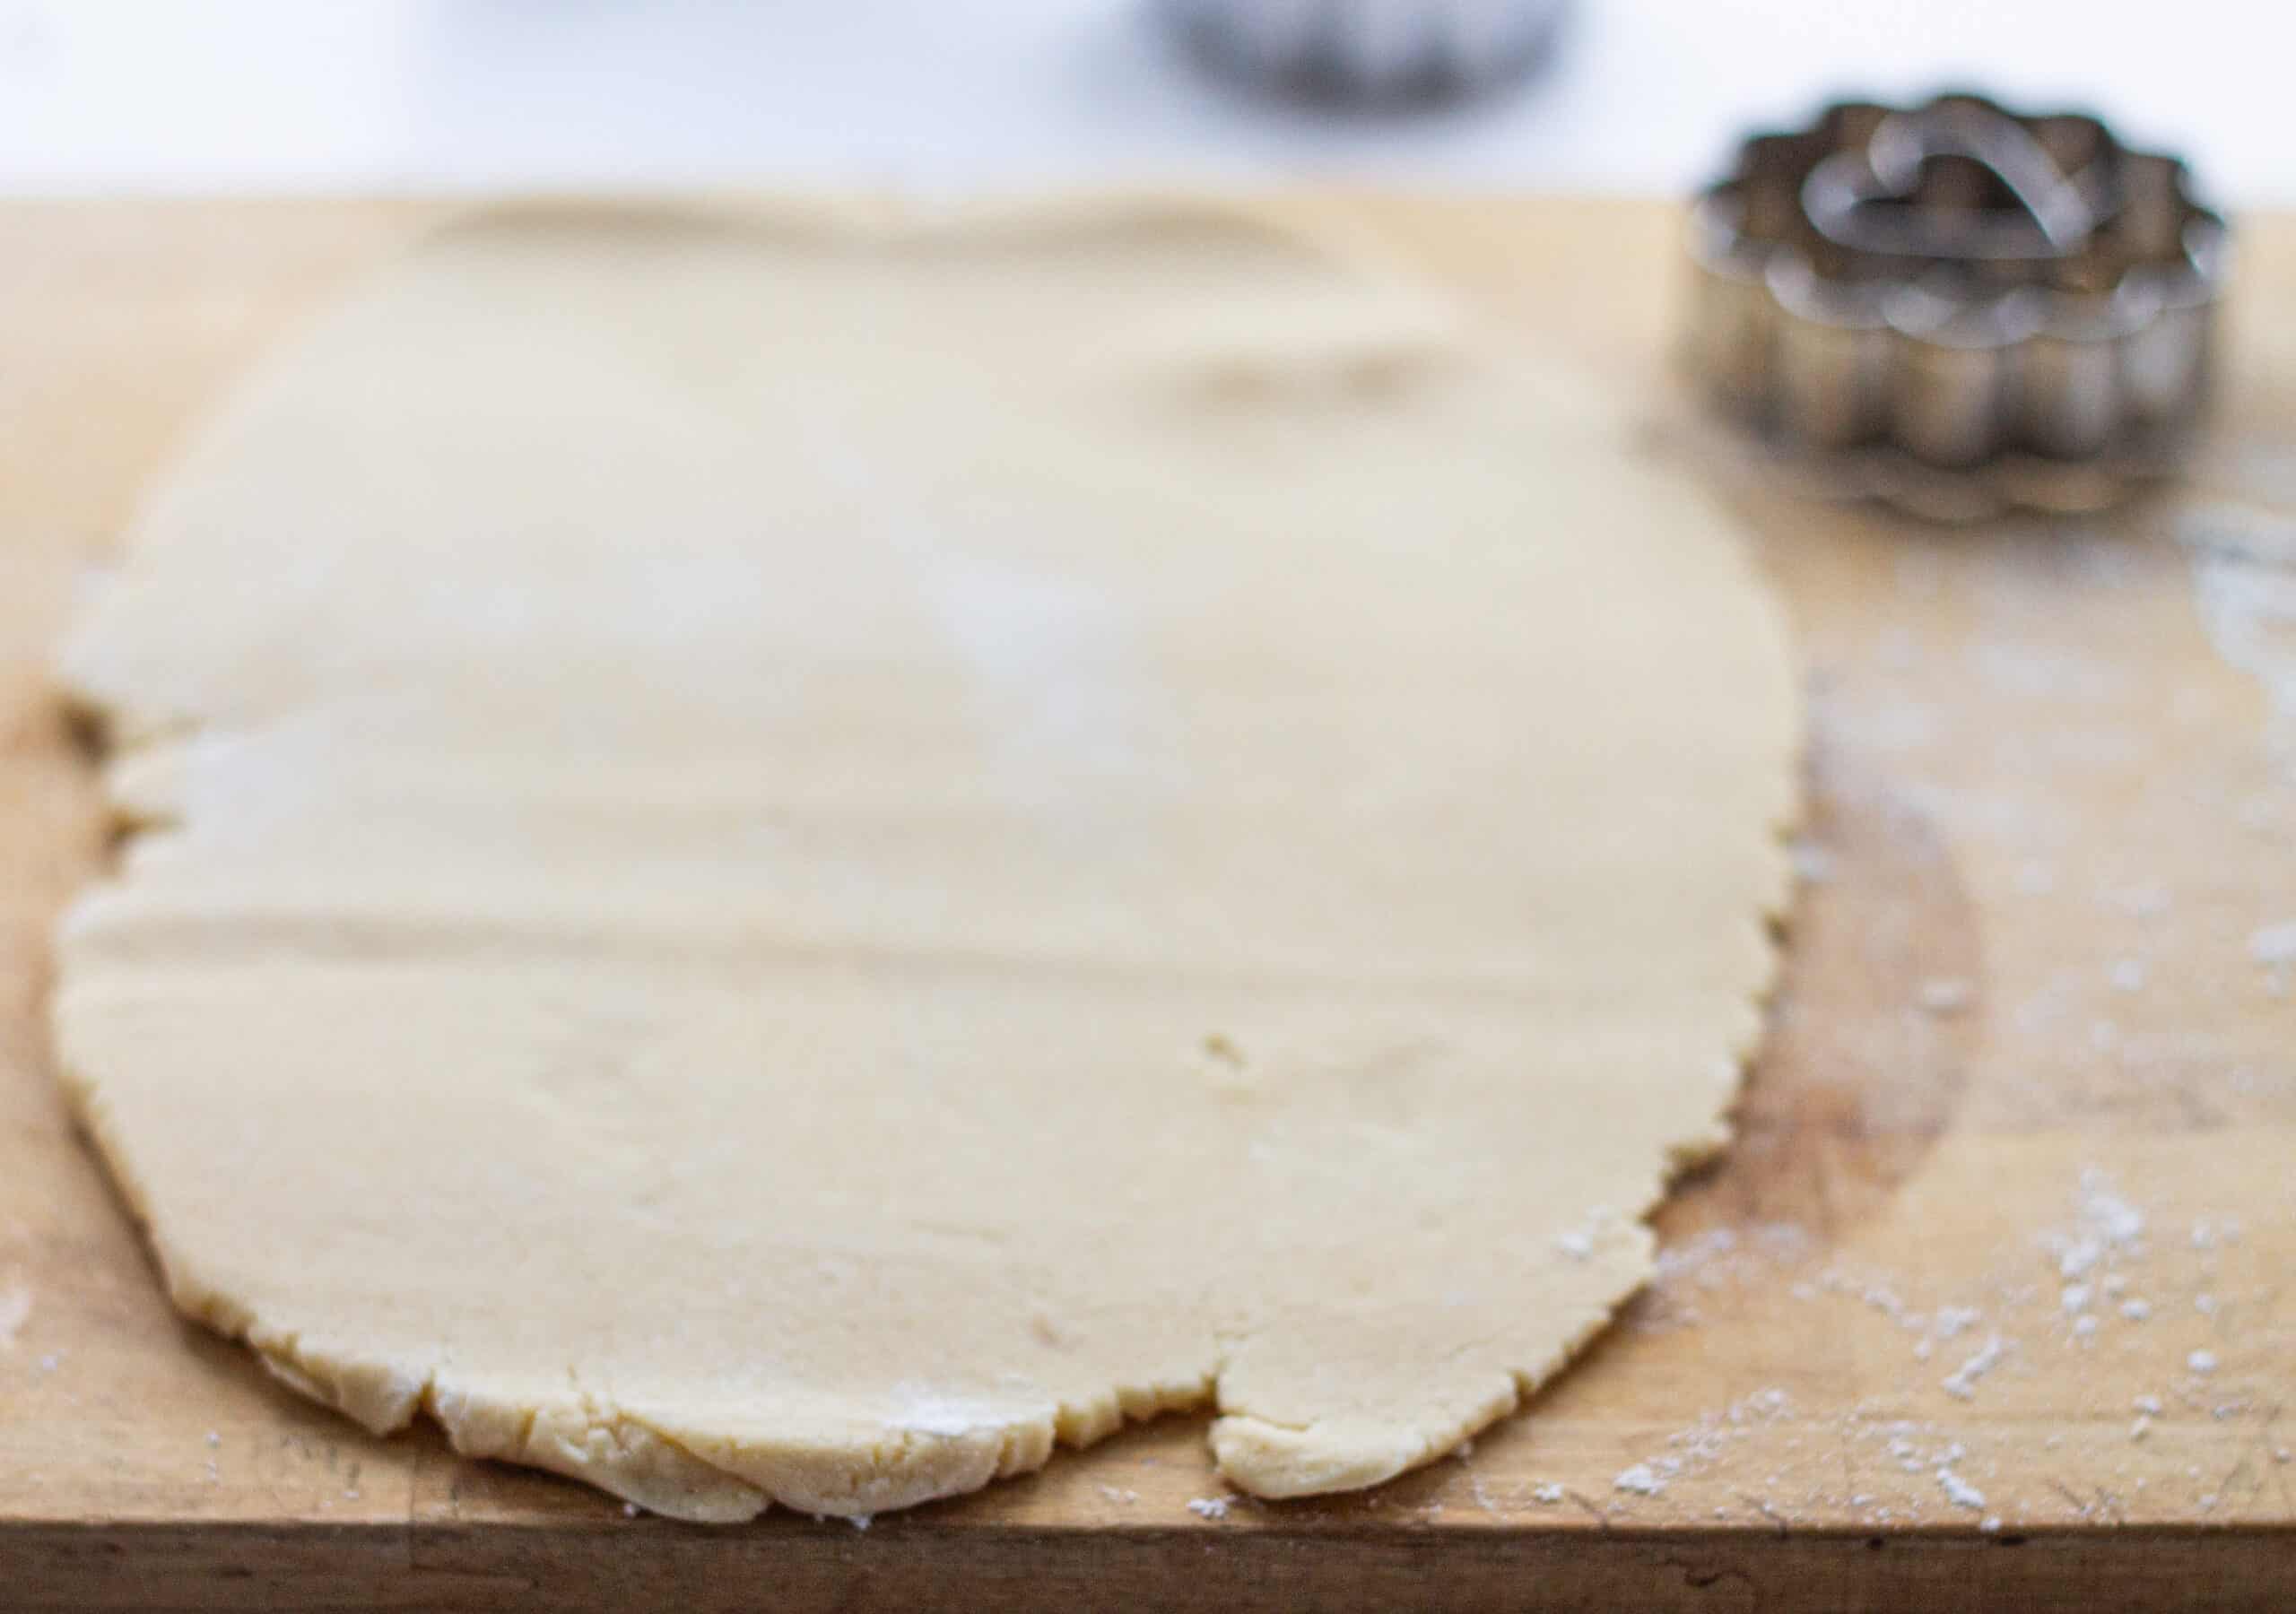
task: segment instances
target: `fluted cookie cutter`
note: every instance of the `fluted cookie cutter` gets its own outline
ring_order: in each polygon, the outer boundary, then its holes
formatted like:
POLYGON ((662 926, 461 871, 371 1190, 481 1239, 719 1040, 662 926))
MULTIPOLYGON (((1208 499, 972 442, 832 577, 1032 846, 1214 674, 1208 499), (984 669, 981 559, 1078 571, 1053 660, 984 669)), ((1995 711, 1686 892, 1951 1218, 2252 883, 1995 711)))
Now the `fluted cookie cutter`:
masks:
POLYGON ((2175 464, 2208 395, 2213 319, 2230 267, 2229 226, 2193 195, 2186 166, 2172 155, 2129 150, 2098 118, 2076 113, 2019 116, 1980 96, 1948 93, 1910 109, 1851 101, 1829 106, 1808 129, 1746 139, 1729 175, 1694 198, 1689 241, 1694 275, 1685 353, 1694 378, 1734 416, 1761 430, 1782 459, 1831 494, 1878 496, 1926 515, 1957 519, 2017 507, 2097 508, 2175 464))

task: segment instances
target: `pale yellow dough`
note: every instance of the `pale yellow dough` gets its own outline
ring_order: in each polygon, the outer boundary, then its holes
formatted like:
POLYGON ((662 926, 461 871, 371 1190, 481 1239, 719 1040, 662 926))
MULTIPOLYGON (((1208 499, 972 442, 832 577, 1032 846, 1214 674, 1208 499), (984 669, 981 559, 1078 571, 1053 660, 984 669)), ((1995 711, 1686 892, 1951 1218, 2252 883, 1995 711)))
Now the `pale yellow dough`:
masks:
POLYGON ((1214 207, 1083 204, 960 221, 855 221, 766 211, 524 209, 451 228, 348 299, 239 388, 164 485, 68 646, 67 682, 110 726, 110 793, 141 833, 64 925, 54 1022, 65 1080, 151 1236, 176 1303, 375 1431, 434 1417, 462 1452, 558 1470, 667 1514, 738 1521, 769 1505, 858 1515, 976 1488, 1161 1410, 1210 1406, 1220 1474, 1267 1497, 1365 1487, 1447 1453, 1558 1370, 1650 1270, 1649 1211, 1672 1169, 1718 1147, 1771 972, 1798 749, 1796 687, 1779 613, 1726 525, 1631 443, 1613 411, 1406 282, 1214 207))

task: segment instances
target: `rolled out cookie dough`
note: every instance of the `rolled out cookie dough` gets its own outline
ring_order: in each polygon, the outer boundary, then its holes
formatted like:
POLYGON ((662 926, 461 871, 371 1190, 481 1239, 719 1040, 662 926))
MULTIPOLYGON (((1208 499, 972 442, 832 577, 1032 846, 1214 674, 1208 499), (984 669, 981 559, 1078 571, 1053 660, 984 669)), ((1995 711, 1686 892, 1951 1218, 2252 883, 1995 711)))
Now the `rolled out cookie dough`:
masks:
POLYGON ((1671 1170, 1718 1148, 1773 964, 1799 730, 1780 617, 1726 528, 1644 456, 1591 395, 1466 325, 1436 297, 1239 213, 1172 203, 868 223, 768 211, 514 209, 446 230, 335 308, 238 389, 160 490, 66 651, 66 681, 109 730, 109 793, 138 834, 64 924, 54 1018, 65 1080, 150 1236, 176 1304, 375 1431, 431 1416, 463 1452, 555 1470, 683 1518, 738 1521, 769 1505, 858 1515, 979 1487, 1162 1410, 1210 1406, 1220 1473, 1267 1497, 1365 1487, 1448 1453, 1558 1370, 1650 1270, 1649 1211, 1671 1170))

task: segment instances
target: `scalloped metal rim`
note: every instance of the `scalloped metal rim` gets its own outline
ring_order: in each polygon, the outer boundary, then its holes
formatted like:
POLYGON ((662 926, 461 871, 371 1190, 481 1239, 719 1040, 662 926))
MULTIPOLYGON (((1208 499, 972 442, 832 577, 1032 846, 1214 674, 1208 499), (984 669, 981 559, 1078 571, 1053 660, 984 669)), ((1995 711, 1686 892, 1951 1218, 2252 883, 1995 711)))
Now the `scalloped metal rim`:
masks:
POLYGON ((1832 275, 1793 240, 1746 229, 1750 202, 1775 217, 1801 209, 1800 186, 1818 160, 1862 144, 1839 134, 1897 109, 1860 102, 1832 102, 1800 131, 1752 134, 1738 145, 1733 170, 1692 198, 1687 250, 1695 273, 1685 353, 1693 377, 1732 415, 1760 430, 1773 448, 1832 492, 1876 497, 1926 516, 1957 519, 2005 508, 2092 508, 2171 466, 2209 392, 2213 314, 2230 272, 2230 226, 2193 195, 2185 165, 2171 156, 2123 148, 2102 123, 2078 114, 2022 117, 1977 96, 1942 95, 1915 110, 1969 102, 2032 129, 2078 125, 2116 164, 2139 165, 2168 183, 2155 231, 2173 225, 2173 247, 2088 290, 2068 291, 2034 283, 1995 284, 1912 260, 1896 273, 1832 275))

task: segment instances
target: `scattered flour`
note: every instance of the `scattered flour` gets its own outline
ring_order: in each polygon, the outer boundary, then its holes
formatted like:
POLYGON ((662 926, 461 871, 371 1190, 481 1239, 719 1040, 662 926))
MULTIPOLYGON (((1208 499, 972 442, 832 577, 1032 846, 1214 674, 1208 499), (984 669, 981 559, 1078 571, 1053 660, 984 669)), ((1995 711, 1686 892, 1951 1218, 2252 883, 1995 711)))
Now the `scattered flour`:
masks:
POLYGON ((13 1283, 4 1289, 0 1289, 0 1350, 13 1348, 17 1334, 30 1315, 34 1300, 31 1290, 22 1283, 13 1283))
POLYGON ((1544 1506, 1550 1506, 1561 1503, 1565 1499, 1565 1489, 1560 1483, 1549 1482, 1537 1485, 1532 1492, 1535 1501, 1544 1506))
POLYGON ((2288 921, 2261 927, 2253 933, 2249 940, 2249 953, 2255 962, 2268 968, 2283 969, 2296 966, 2296 921, 2288 921))
POLYGON ((2059 1276, 2069 1282, 2079 1280, 2109 1260, 2141 1254, 2146 1222, 2144 1213, 2117 1192, 2107 1176, 2094 1167, 2083 1170, 2075 1200, 2078 1220, 2074 1229, 2044 1235, 2043 1245, 2056 1255, 2059 1276))
POLYGON ((1935 1471, 1938 1484, 1951 1502, 1959 1506, 1973 1510, 1980 1510, 1987 1505, 1984 1493, 1963 1479, 1949 1464, 1940 1464, 1935 1471))
POLYGON ((2121 1249, 2133 1245, 2143 1237, 2146 1222, 2143 1213, 2116 1192, 2103 1173, 2092 1167, 2083 1171, 2079 1202, 2083 1214, 2093 1223, 2109 1244, 2121 1249))
POLYGON ((2244 1231, 2242 1221, 2238 1217, 2224 1217, 2216 1219, 2200 1218, 2194 1221, 2189 1237, 2193 1249, 2205 1251, 2215 1248, 2219 1245, 2239 1245, 2244 1231))
POLYGON ((1199 1517, 1208 1520, 1224 1520, 1230 1510, 1231 1499, 1225 1497, 1197 1497, 1189 1500, 1187 1505, 1188 1510, 1199 1517))
POLYGON ((2187 1366, 2192 1373, 2204 1376, 2213 1373, 2219 1366, 2218 1358, 2213 1352, 2205 1349, 2198 1349, 2189 1353, 2187 1358, 2187 1366))
POLYGON ((1793 1221, 1775 1221, 1738 1228, 1718 1225, 1659 1250, 1655 1259, 1654 1282, 1661 1285, 1692 1280, 1708 1287, 1717 1287, 1735 1278, 1760 1274, 1771 1267, 1792 1264, 1809 1258, 1814 1241, 1806 1227, 1793 1221))
POLYGON ((1809 841, 1797 839, 1789 847, 1789 858, 1797 877, 1805 883, 1821 884, 1831 880, 1835 867, 1833 854, 1823 846, 1809 841))
POLYGON ((1648 1463, 1638 1462, 1619 1472, 1613 1481, 1615 1490, 1649 1497, 1660 1495, 1665 1488, 1665 1480, 1648 1463))
POLYGON ((1979 1308, 1971 1306, 1945 1306, 1938 1308, 1935 1315, 1935 1332, 1940 1339, 1951 1339, 1979 1321, 1982 1315, 1979 1308))
POLYGON ((1471 1468, 1467 1468, 1466 1474, 1471 1495, 1477 1507, 1486 1514, 1495 1514, 1499 1511, 1491 1495, 1485 1488, 1480 1474, 1471 1468))
POLYGON ((1925 1012, 1942 1017, 1957 1014, 1968 1007, 1974 996, 1973 987, 1968 980, 1953 977, 1936 977, 1923 981, 1918 989, 1918 1002, 1925 1012))
MULTIPOLYGON (((2263 688, 2272 711, 2266 742, 2278 763, 2285 764, 2291 719, 2296 716, 2296 528, 2282 517, 2251 507, 2224 502, 2188 510, 2178 521, 2177 534, 2188 555, 2202 624, 2213 646, 2226 662, 2253 677, 2263 688)), ((2291 956, 2296 959, 2296 941, 2292 941, 2291 956)))
POLYGON ((2005 1352, 2008 1346, 2000 1334, 1996 1333, 1988 1337, 1984 1346, 1966 1358, 1952 1373, 1941 1381, 1942 1387, 1950 1394, 1964 1401, 1973 1399, 1976 1384, 1996 1366, 2005 1352))
POLYGON ((2109 905, 2133 917, 2144 919, 2156 918, 2167 913, 2172 906, 2172 893, 2167 886, 2157 882, 2149 882, 2121 888, 2107 893, 2105 899, 2109 905))

